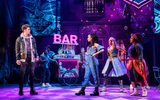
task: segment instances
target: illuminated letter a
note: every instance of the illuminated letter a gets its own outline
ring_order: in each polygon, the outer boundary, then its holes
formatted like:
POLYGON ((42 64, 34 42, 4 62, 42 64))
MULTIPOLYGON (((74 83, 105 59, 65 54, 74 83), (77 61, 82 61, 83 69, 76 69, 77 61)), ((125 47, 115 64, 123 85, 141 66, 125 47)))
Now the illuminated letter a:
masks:
POLYGON ((64 35, 63 38, 62 43, 70 43, 69 40, 68 36, 66 35, 64 35))

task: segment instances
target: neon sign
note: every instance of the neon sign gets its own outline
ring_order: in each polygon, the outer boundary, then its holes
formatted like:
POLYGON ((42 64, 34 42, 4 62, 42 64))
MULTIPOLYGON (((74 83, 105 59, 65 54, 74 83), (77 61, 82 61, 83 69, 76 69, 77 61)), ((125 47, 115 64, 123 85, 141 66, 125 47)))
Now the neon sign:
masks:
POLYGON ((139 9, 140 8, 146 5, 147 4, 153 0, 123 0, 130 5, 131 5, 139 9))
POLYGON ((72 35, 68 36, 66 33, 63 37, 61 34, 54 34, 53 43, 56 44, 65 44, 78 45, 78 41, 77 43, 78 37, 76 35, 72 35))

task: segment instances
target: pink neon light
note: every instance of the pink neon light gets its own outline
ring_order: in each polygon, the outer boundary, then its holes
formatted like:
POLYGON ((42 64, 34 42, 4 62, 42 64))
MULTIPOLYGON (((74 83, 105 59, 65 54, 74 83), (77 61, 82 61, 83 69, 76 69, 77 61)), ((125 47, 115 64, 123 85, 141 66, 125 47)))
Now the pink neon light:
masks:
POLYGON ((66 33, 63 37, 61 34, 54 34, 54 37, 53 42, 57 44, 69 44, 78 45, 78 41, 77 43, 78 37, 75 35, 70 35, 69 37, 66 33))

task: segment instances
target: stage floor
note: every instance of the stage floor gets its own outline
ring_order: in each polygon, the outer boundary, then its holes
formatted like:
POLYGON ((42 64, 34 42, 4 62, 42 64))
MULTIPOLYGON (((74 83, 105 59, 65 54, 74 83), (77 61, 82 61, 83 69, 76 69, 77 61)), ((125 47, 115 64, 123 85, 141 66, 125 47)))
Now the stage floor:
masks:
MULTIPOLYGON (((152 86, 150 90, 148 90, 148 95, 147 97, 135 96, 130 96, 129 87, 130 86, 125 86, 125 93, 120 93, 119 90, 118 85, 114 85, 108 86, 107 91, 108 92, 100 92, 100 96, 90 96, 90 94, 94 89, 94 87, 90 86, 86 88, 86 95, 84 96, 75 96, 75 93, 79 91, 80 90, 80 86, 62 86, 53 84, 52 83, 53 87, 47 88, 43 88, 39 85, 38 84, 35 88, 36 90, 39 94, 35 96, 31 96, 29 93, 29 87, 24 87, 24 94, 23 96, 19 96, 18 93, 18 85, 0 85, 0 100, 160 100, 160 90, 157 90, 153 87, 152 86)), ((100 89, 101 91, 101 86, 100 89)))

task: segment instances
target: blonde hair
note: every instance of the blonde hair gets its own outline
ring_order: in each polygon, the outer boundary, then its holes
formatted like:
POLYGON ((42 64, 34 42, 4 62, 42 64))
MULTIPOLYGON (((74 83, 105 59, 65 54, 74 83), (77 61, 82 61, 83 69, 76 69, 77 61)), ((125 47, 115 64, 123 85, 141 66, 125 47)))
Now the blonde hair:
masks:
POLYGON ((110 37, 109 40, 109 41, 113 41, 115 46, 116 44, 116 39, 114 37, 110 37))

